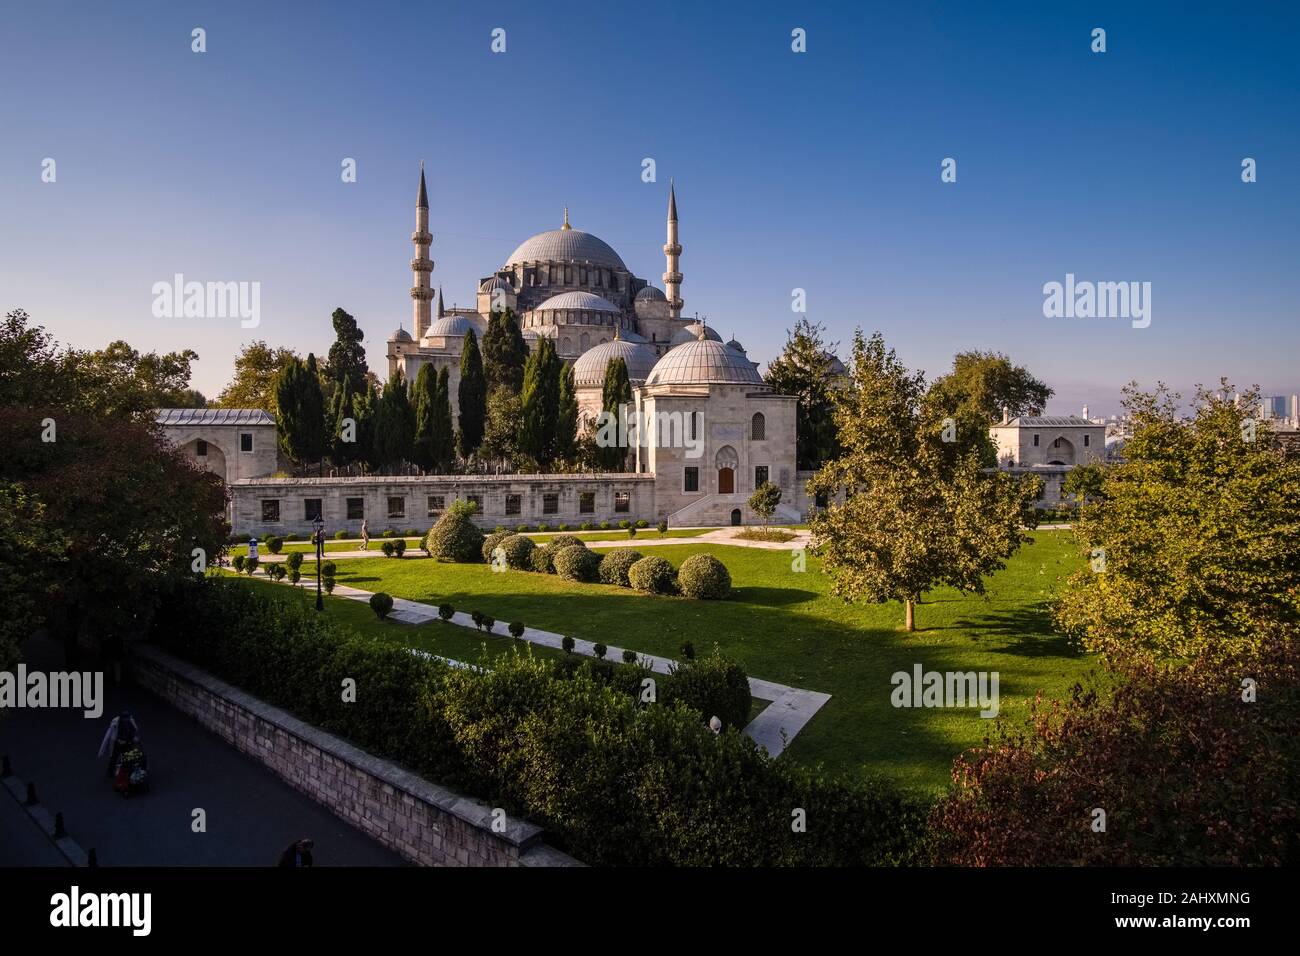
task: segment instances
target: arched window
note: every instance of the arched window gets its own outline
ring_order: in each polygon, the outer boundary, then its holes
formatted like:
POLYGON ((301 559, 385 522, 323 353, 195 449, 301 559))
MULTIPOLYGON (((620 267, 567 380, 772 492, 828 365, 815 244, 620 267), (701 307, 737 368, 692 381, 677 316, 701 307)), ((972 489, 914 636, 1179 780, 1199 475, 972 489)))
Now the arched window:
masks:
POLYGON ((765 416, 761 413, 756 413, 752 416, 751 423, 751 440, 758 441, 765 440, 765 416))

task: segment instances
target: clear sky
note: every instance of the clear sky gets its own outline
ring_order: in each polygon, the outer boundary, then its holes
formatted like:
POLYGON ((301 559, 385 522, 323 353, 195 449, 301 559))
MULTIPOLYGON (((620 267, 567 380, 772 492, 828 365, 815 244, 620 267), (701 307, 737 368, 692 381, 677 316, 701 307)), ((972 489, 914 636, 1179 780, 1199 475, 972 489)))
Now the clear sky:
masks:
POLYGON ((807 289, 808 314, 846 347, 854 326, 880 330, 906 363, 938 375, 960 349, 1003 349, 1058 389, 1051 411, 1114 411, 1122 382, 1165 380, 1182 388, 1223 375, 1277 394, 1300 390, 1296 280, 1300 273, 1300 9, 1294 4, 1033 3, 177 3, 9 3, 0 8, 0 309, 25 308, 62 342, 89 349, 123 337, 139 349, 196 349, 195 386, 213 397, 228 380, 235 352, 250 338, 321 354, 332 339, 328 315, 340 304, 360 319, 372 368, 385 374, 384 339, 400 323, 410 330, 409 263, 419 161, 428 168, 435 274, 449 304, 471 305, 476 286, 528 235, 558 226, 567 203, 573 224, 613 244, 633 271, 661 287, 667 178, 677 178, 686 305, 764 362, 778 351, 792 322, 791 289, 807 289), (236 319, 155 319, 152 286, 178 273, 189 279, 261 283, 261 326, 244 330, 236 319), (1043 283, 1077 279, 1152 283, 1151 323, 1043 317, 1043 283), (1241 182, 1242 158, 1258 161, 1258 183, 1241 182), (939 181, 943 158, 957 159, 957 183, 939 181), (1090 52, 1092 28, 1106 29, 1107 53, 1090 52), (341 182, 343 158, 357 160, 358 182, 341 182), (641 182, 644 157, 656 159, 658 183, 641 182), (791 52, 793 28, 807 30, 807 53, 791 52), (207 53, 191 52, 193 28, 206 29, 207 53), (491 30, 506 29, 506 53, 491 52, 491 30), (43 159, 56 160, 57 182, 41 182, 43 159))

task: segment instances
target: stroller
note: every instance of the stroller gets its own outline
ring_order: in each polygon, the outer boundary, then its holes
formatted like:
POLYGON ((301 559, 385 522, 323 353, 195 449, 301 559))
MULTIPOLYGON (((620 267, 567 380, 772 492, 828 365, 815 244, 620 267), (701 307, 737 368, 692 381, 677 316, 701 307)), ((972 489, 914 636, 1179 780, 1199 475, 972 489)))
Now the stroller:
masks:
POLYGON ((119 757, 114 778, 114 789, 125 798, 140 792, 149 792, 149 778, 147 757, 137 743, 131 743, 124 748, 119 757))

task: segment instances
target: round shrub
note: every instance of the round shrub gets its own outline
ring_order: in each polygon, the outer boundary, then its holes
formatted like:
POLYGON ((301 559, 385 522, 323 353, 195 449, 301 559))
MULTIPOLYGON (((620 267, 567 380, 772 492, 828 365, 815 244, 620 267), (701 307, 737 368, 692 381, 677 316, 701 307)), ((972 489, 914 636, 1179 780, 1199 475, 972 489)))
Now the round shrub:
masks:
POLYGON ((232 559, 232 567, 236 573, 242 573, 247 560, 246 556, 243 554, 235 554, 232 559))
POLYGON ((295 533, 289 533, 284 536, 284 542, 295 542, 300 540, 300 536, 295 533))
POLYGON ((369 599, 369 605, 380 620, 384 620, 391 611, 394 605, 394 600, 390 595, 384 592, 378 592, 371 595, 369 599))
POLYGON ((504 552, 507 564, 511 569, 522 570, 528 570, 532 568, 530 557, 536 546, 533 540, 525 536, 516 534, 506 538, 499 544, 504 552))
POLYGON ((509 537, 515 533, 498 528, 498 530, 486 536, 481 549, 482 558, 484 562, 491 563, 496 547, 509 537))
POLYGON ((537 530, 540 532, 548 532, 550 529, 549 524, 545 523, 539 523, 537 526, 537 530))
POLYGON ((600 556, 582 545, 570 545, 555 551, 554 564, 557 575, 566 580, 581 582, 591 582, 597 580, 599 574, 600 556))
POLYGON ((244 570, 251 576, 255 573, 259 565, 260 557, 250 556, 246 558, 244 565, 244 570))
POLYGON ((515 529, 516 533, 520 533, 521 534, 526 532, 529 530, 529 526, 526 524, 518 524, 515 529))
POLYGON ((557 526, 560 532, 566 532, 570 530, 570 526, 566 523, 562 523, 557 526))
POLYGON ((545 545, 534 548, 529 557, 532 570, 538 573, 556 573, 553 562, 555 553, 554 549, 549 545, 545 545))
POLYGON ((304 553, 300 551, 292 551, 287 554, 286 559, 286 566, 291 570, 300 570, 304 559, 304 553))
POLYGON ((505 526, 498 524, 494 529, 494 534, 499 534, 507 531, 505 526))
POLYGON ((632 526, 631 521, 624 519, 619 522, 619 529, 626 530, 632 526))
POLYGON ((611 526, 609 520, 604 520, 599 523, 599 528, 602 530, 609 530, 611 526))
POLYGON ((382 533, 382 537, 387 538, 391 538, 396 536, 396 530, 391 528, 387 528, 382 533))
POLYGON ((678 572, 678 584, 681 591, 687 597, 704 600, 722 600, 729 596, 731 589, 731 580, 728 570, 721 561, 709 554, 695 554, 684 560, 678 572))
POLYGON ((296 567, 290 567, 288 571, 289 580, 294 584, 298 584, 301 578, 301 570, 296 567))
POLYGON ((268 565, 267 572, 271 579, 278 582, 286 576, 286 570, 283 564, 278 563, 276 564, 268 565))
POLYGON ((622 653, 622 659, 625 663, 632 664, 636 662, 637 658, 637 651, 630 649, 624 649, 622 653))
POLYGON ((629 572, 632 566, 643 558, 642 554, 632 549, 618 548, 605 553, 600 562, 599 575, 601 582, 605 584, 630 587, 629 572))
POLYGON ((676 592, 675 573, 671 564, 663 558, 654 555, 642 558, 631 566, 628 573, 630 585, 637 590, 654 594, 671 594, 676 592))
POLYGON ((562 636, 562 648, 565 653, 572 653, 575 646, 575 640, 570 636, 562 636))
POLYGON ((746 673, 739 664, 723 657, 716 651, 711 655, 673 667, 667 680, 662 681, 661 702, 668 705, 680 700, 699 712, 705 720, 717 715, 724 727, 742 729, 748 722, 752 702, 746 673))
POLYGON ((593 653, 597 659, 603 660, 604 659, 608 649, 604 643, 600 642, 593 643, 593 653))
POLYGON ((496 622, 492 616, 483 614, 480 622, 485 631, 491 633, 496 622))
POLYGON ((593 530, 593 524, 588 521, 584 521, 579 525, 580 531, 589 531, 593 530))
POLYGON ((340 530, 335 533, 334 538, 339 541, 346 540, 349 538, 348 532, 344 530, 340 530))
POLYGON ((404 554, 407 544, 405 538, 397 538, 392 543, 393 547, 393 551, 396 557, 401 558, 404 554))
POLYGON ((484 535, 468 516, 458 511, 448 511, 443 515, 429 532, 427 541, 429 554, 438 559, 465 563, 477 562, 481 560, 484 541, 484 535))
POLYGON ((521 622, 515 621, 508 624, 508 630, 512 637, 516 639, 522 639, 525 629, 525 625, 521 622))
POLYGON ((265 543, 267 550, 270 554, 277 555, 281 552, 284 542, 282 538, 278 536, 269 536, 265 543))
POLYGON ((454 606, 448 603, 443 603, 438 606, 438 616, 444 621, 450 621, 455 612, 454 606))
POLYGON ((644 529, 648 527, 648 521, 644 519, 638 519, 635 524, 638 529, 644 529))
POLYGON ((394 553, 394 542, 390 540, 382 541, 381 550, 385 557, 392 557, 394 553))
POLYGON ((657 529, 661 537, 667 532, 668 528, 668 524, 667 520, 662 519, 658 522, 657 529))

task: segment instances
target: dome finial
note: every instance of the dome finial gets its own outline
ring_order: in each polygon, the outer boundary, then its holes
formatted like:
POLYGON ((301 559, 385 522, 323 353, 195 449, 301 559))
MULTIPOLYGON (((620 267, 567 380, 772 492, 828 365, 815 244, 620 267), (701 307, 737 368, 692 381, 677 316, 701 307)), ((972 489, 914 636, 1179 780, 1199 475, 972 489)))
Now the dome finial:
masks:
POLYGON ((616 325, 614 331, 614 335, 613 337, 615 341, 620 341, 620 329, 618 325, 616 325))
POLYGON ((572 226, 571 228, 569 221, 568 209, 567 204, 564 208, 564 219, 562 227, 561 226, 562 230, 571 230, 572 226))

